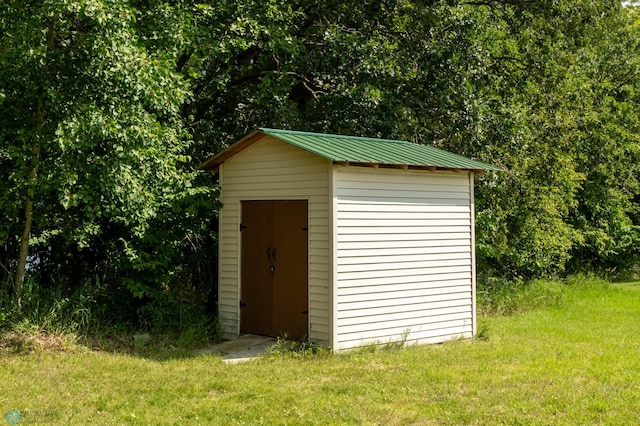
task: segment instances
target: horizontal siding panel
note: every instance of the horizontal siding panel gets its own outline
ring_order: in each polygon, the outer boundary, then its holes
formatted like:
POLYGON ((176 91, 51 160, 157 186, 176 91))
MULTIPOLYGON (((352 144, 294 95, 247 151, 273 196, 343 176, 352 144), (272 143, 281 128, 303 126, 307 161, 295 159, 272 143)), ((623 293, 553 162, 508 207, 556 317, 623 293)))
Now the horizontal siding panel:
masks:
POLYGON ((414 192, 397 188, 388 190, 349 188, 339 188, 337 192, 338 197, 351 200, 381 199, 385 199, 390 201, 395 200, 410 200, 414 202, 417 200, 422 200, 427 203, 432 199, 439 201, 439 204, 444 204, 444 200, 455 200, 455 199, 467 201, 471 198, 468 192, 446 192, 430 191, 414 192))
POLYGON ((469 206, 469 199, 435 198, 425 199, 422 197, 417 197, 405 198, 397 196, 387 196, 383 199, 376 196, 371 196, 367 197, 361 197, 341 198, 340 203, 350 202, 388 203, 401 205, 408 204, 415 204, 422 205, 426 204, 435 205, 468 206, 469 206))
MULTIPOLYGON (((228 221, 223 223, 220 228, 220 232, 223 233, 227 232, 230 233, 235 233, 235 232, 238 228, 238 221, 233 220, 235 221, 228 221)), ((229 244, 232 241, 228 241, 229 244)))
MULTIPOLYGON (((221 281, 224 281, 229 282, 234 280, 237 278, 237 274, 233 271, 228 269, 229 270, 220 273, 219 276, 221 281)), ((220 288, 224 291, 227 287, 223 287, 220 288)))
MULTIPOLYGON (((244 184, 235 184, 233 191, 234 193, 250 191, 254 193, 262 191, 269 191, 286 188, 291 194, 291 182, 284 181, 274 182, 270 182, 263 180, 258 182, 248 182, 244 184)), ((298 193, 303 190, 318 188, 318 182, 312 179, 298 179, 295 183, 295 191, 298 193)))
POLYGON ((468 195, 468 180, 464 179, 462 184, 457 181, 451 181, 449 182, 443 181, 439 184, 435 183, 425 183, 425 181, 416 182, 412 180, 400 184, 392 182, 376 180, 362 181, 348 181, 340 180, 338 184, 337 192, 339 196, 342 195, 352 194, 356 192, 361 192, 365 194, 369 191, 376 191, 377 193, 398 191, 399 187, 404 191, 409 191, 416 194, 435 193, 456 193, 463 196, 468 195))
POLYGON ((237 337, 235 332, 237 325, 237 320, 232 318, 225 318, 221 317, 220 319, 220 323, 222 327, 226 330, 225 335, 227 339, 232 339, 236 337, 237 337))
POLYGON ((326 347, 326 346, 330 345, 329 334, 324 330, 327 326, 320 324, 310 324, 309 337, 310 341, 311 341, 326 347))
POLYGON ((220 270, 221 276, 225 278, 229 278, 237 276, 237 269, 238 265, 237 262, 232 263, 230 260, 225 262, 220 265, 220 270))
POLYGON ((293 164, 288 164, 287 167, 273 167, 273 163, 267 168, 239 169, 228 172, 225 172, 223 184, 233 184, 237 182, 243 182, 247 180, 259 180, 263 177, 273 178, 276 177, 282 180, 290 180, 291 176, 302 175, 317 174, 321 180, 327 180, 326 165, 319 165, 315 162, 306 161, 306 166, 297 163, 293 164))
POLYGON ((315 264, 313 264, 314 269, 311 270, 309 274, 309 280, 312 286, 316 286, 324 288, 328 287, 328 266, 324 271, 315 264))
POLYGON ((311 239, 310 237, 309 244, 310 256, 318 256, 326 258, 328 253, 329 245, 328 239, 315 239, 317 238, 311 239))
MULTIPOLYGON (((309 228, 311 231, 313 227, 318 228, 323 228, 319 230, 324 230, 328 229, 329 223, 329 218, 326 216, 310 216, 309 219, 309 228)), ((310 241, 325 241, 323 242, 329 241, 327 233, 320 233, 316 232, 311 234, 310 235, 310 241)))
MULTIPOLYGON (((235 240, 234 240, 225 244, 220 252, 225 258, 230 255, 233 256, 233 254, 237 253, 237 252, 239 245, 235 240)), ((232 258, 228 260, 232 263, 236 263, 236 258, 232 258)))
POLYGON ((254 190, 230 191, 225 196, 225 201, 232 197, 237 199, 246 200, 257 200, 280 199, 289 199, 304 198, 322 196, 328 196, 328 189, 323 187, 311 188, 303 190, 293 189, 284 186, 280 188, 274 188, 256 193, 254 190))
POLYGON ((238 314, 239 304, 237 300, 237 295, 233 298, 221 298, 218 303, 219 307, 224 308, 227 313, 226 317, 237 317, 238 314))
POLYGON ((223 183, 227 185, 243 184, 247 182, 258 181, 264 180, 270 182, 291 181, 291 176, 299 177, 303 179, 313 176, 317 178, 319 182, 327 180, 326 166, 318 166, 311 163, 306 167, 298 167, 287 164, 272 163, 272 167, 251 169, 236 170, 234 173, 226 174, 223 183))
POLYGON ((401 281, 406 277, 417 277, 421 279, 426 276, 447 274, 464 273, 471 274, 471 263, 464 265, 445 266, 435 267, 426 267, 411 269, 407 268, 399 269, 387 269, 352 272, 343 272, 339 273, 339 277, 340 281, 361 280, 368 280, 390 278, 397 279, 401 281))
POLYGON ((407 319, 412 321, 424 317, 418 316, 428 312, 430 317, 454 314, 462 312, 470 312, 470 299, 457 299, 451 300, 421 303, 414 303, 403 308, 402 306, 388 306, 372 307, 364 309, 356 309, 338 312, 338 321, 341 327, 362 324, 368 324, 374 321, 394 322, 407 319))
POLYGON ((391 233, 365 234, 339 234, 337 237, 337 241, 342 248, 345 243, 351 242, 356 243, 360 242, 367 243, 384 242, 427 241, 425 242, 450 239, 459 240, 471 240, 471 234, 467 226, 465 232, 452 232, 448 233, 444 232, 438 232, 441 230, 432 230, 435 232, 427 233, 401 233, 395 234, 391 233))
POLYGON ((470 226, 469 218, 449 218, 435 219, 427 218, 417 219, 405 218, 401 216, 396 218, 382 219, 378 218, 362 219, 344 219, 339 221, 338 228, 338 234, 344 228, 356 228, 361 227, 386 228, 425 227, 456 226, 470 226))
POLYGON ((424 261, 420 262, 404 262, 382 263, 340 265, 336 268, 338 273, 360 272, 368 272, 390 270, 409 270, 424 267, 464 266, 472 264, 469 256, 465 254, 453 259, 424 261))
POLYGON ((398 283, 392 283, 387 285, 369 286, 365 288, 356 286, 350 287, 341 287, 336 290, 341 302, 343 296, 356 295, 363 296, 365 293, 374 295, 378 293, 393 292, 398 292, 422 289, 435 292, 440 291, 445 292, 460 286, 471 286, 470 276, 455 280, 449 279, 440 281, 436 280, 426 283, 422 281, 398 283))
POLYGON ((312 270, 326 270, 327 266, 329 263, 329 257, 325 254, 328 253, 324 250, 311 250, 310 256, 314 256, 314 261, 312 265, 312 270), (316 253, 323 253, 321 255, 316 253))
POLYGON ((397 235, 401 240, 403 235, 412 234, 439 233, 453 232, 457 233, 464 232, 470 232, 470 224, 465 225, 444 227, 442 226, 415 226, 393 227, 379 227, 361 226, 349 228, 340 227, 338 237, 340 242, 349 235, 365 235, 369 236, 376 235, 384 235, 386 234, 397 235))
POLYGON ((314 316, 310 316, 310 324, 313 324, 317 326, 321 325, 324 326, 328 326, 329 322, 328 317, 328 310, 319 308, 314 316))
POLYGON ((238 305, 237 296, 238 298, 238 293, 237 289, 230 287, 232 286, 227 286, 226 289, 220 292, 219 304, 237 307, 238 305))
POLYGON ((383 250, 393 248, 422 248, 438 246, 438 247, 451 246, 464 246, 469 247, 471 243, 471 239, 469 238, 464 239, 450 238, 441 238, 443 239, 420 240, 409 240, 387 241, 374 241, 352 242, 341 242, 340 247, 341 251, 369 249, 374 250, 383 250))
POLYGON ((465 278, 469 280, 471 279, 470 272, 461 272, 459 273, 435 274, 428 276, 408 276, 401 279, 396 277, 357 279, 351 280, 340 280, 339 288, 360 287, 366 287, 380 285, 389 285, 413 283, 423 283, 423 285, 427 285, 431 281, 453 280, 465 278))
POLYGON ((339 250, 338 255, 339 259, 353 257, 363 258, 366 262, 366 258, 372 257, 389 256, 402 256, 405 261, 415 261, 415 259, 410 256, 418 256, 428 254, 453 253, 461 253, 470 252, 470 248, 469 245, 454 245, 450 246, 403 247, 394 248, 376 249, 339 250))
MULTIPOLYGON (((341 257, 337 259, 337 264, 339 268, 349 265, 391 264, 396 263, 400 264, 418 262, 426 262, 436 260, 459 259, 471 259, 471 255, 468 251, 456 250, 449 253, 423 253, 416 255, 409 256, 405 255, 394 256, 360 257, 341 257)), ((343 271, 346 269, 340 269, 343 271)))
POLYGON ((361 221, 380 220, 388 221, 394 223, 399 220, 404 224, 409 221, 419 223, 425 220, 433 220, 452 219, 469 221, 470 217, 468 212, 403 212, 405 213, 388 211, 382 212, 364 212, 342 211, 337 211, 337 217, 340 221, 338 226, 342 226, 342 221, 355 220, 361 221))
POLYGON ((400 333, 405 330, 414 328, 423 329, 431 327, 437 328, 439 323, 444 323, 459 320, 463 320, 471 321, 472 314, 470 309, 461 310, 461 309, 452 308, 447 311, 441 310, 442 313, 437 315, 428 315, 397 319, 394 322, 383 317, 375 318, 368 318, 368 321, 358 323, 350 325, 342 325, 342 320, 338 323, 338 335, 352 334, 356 333, 365 335, 369 332, 380 335, 386 335, 390 336, 396 333, 395 330, 401 330, 400 333))
POLYGON ((309 213, 309 217, 311 220, 324 219, 328 221, 329 217, 329 212, 326 210, 311 210, 309 213))
POLYGON ((462 321, 454 321, 442 324, 435 328, 427 328, 410 332, 404 340, 404 330, 393 332, 390 330, 386 330, 382 333, 353 334, 340 336, 340 342, 337 348, 346 349, 372 343, 377 344, 382 344, 395 341, 403 341, 408 345, 416 343, 422 344, 433 343, 441 343, 458 337, 467 338, 472 337, 472 327, 469 321, 460 320, 462 321))
POLYGON ((421 182, 425 184, 458 185, 468 185, 468 178, 466 174, 455 174, 448 172, 441 172, 435 173, 420 171, 406 171, 379 169, 339 169, 338 170, 340 182, 359 182, 380 181, 390 183, 397 185, 403 185, 409 182, 421 182))
POLYGON ((468 306, 471 299, 471 293, 469 288, 467 291, 459 293, 452 293, 436 295, 395 298, 351 302, 338 304, 337 314, 339 319, 364 317, 393 314, 407 314, 404 316, 412 316, 411 313, 427 311, 431 312, 437 309, 451 307, 468 306))
POLYGON ((399 290, 393 289, 393 286, 378 292, 366 292, 351 294, 340 294, 340 302, 339 306, 355 303, 364 303, 369 304, 373 303, 382 306, 386 303, 394 304, 396 299, 404 299, 415 298, 418 300, 443 300, 446 298, 456 298, 471 297, 471 284, 442 287, 420 287, 403 290, 399 290))
POLYGON ((386 203, 381 201, 377 202, 367 202, 349 201, 341 200, 338 205, 339 213, 345 212, 361 212, 371 214, 377 214, 380 212, 392 212, 397 214, 414 213, 438 213, 442 212, 463 213, 470 214, 470 207, 466 205, 432 204, 431 202, 425 203, 401 204, 388 202, 386 203))
POLYGON ((287 163, 293 166, 307 164, 311 164, 318 165, 319 161, 325 161, 316 156, 301 150, 288 146, 277 147, 276 144, 262 143, 254 146, 242 152, 241 156, 235 156, 226 161, 225 166, 234 165, 239 161, 246 163, 263 164, 263 168, 267 168, 275 163, 287 163), (266 150, 264 145, 271 145, 266 150))
POLYGON ((328 332, 324 331, 325 325, 318 325, 317 328, 311 323, 309 333, 309 340, 323 346, 330 346, 330 338, 328 332))
POLYGON ((320 295, 311 295, 309 302, 309 306, 313 313, 315 314, 316 310, 327 310, 329 305, 328 305, 330 301, 328 296, 320 295))
POLYGON ((326 161, 314 155, 298 149, 288 146, 276 147, 276 144, 272 144, 266 149, 265 144, 257 144, 241 153, 241 156, 236 156, 226 161, 225 166, 227 175, 233 174, 233 166, 239 167, 236 163, 248 164, 249 163, 259 165, 261 169, 265 170, 274 167, 274 164, 285 165, 289 165, 293 167, 298 167, 306 165, 311 166, 318 166, 319 164, 326 163, 326 161))

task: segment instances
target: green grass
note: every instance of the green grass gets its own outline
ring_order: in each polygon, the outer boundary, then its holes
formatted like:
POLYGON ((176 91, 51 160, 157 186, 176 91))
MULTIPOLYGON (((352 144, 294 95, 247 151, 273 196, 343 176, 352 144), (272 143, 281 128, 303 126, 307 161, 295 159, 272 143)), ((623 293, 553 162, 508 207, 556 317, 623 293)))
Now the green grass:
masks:
POLYGON ((72 424, 417 424, 421 425, 460 424, 496 425, 567 424, 640 424, 640 284, 607 285, 579 282, 562 288, 562 302, 511 316, 494 316, 481 318, 487 340, 460 341, 431 346, 379 349, 371 347, 335 356, 324 351, 278 352, 254 362, 228 366, 215 357, 144 357, 67 348, 62 351, 38 350, 24 355, 4 354, 0 360, 0 415, 12 410, 55 410, 51 423, 72 424))

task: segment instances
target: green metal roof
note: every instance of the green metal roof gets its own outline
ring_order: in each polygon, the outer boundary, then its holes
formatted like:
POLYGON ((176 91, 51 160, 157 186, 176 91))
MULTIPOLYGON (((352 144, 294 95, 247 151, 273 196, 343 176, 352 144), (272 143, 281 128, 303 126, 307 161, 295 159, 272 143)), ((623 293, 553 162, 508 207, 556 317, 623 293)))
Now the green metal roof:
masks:
POLYGON ((434 170, 438 169, 451 170, 472 170, 476 171, 491 170, 503 170, 495 166, 458 155, 431 146, 411 143, 406 141, 316 133, 260 128, 234 144, 226 150, 200 165, 200 169, 215 169, 227 159, 235 155, 260 140, 267 135, 339 164, 366 165, 376 167, 416 168, 434 170))

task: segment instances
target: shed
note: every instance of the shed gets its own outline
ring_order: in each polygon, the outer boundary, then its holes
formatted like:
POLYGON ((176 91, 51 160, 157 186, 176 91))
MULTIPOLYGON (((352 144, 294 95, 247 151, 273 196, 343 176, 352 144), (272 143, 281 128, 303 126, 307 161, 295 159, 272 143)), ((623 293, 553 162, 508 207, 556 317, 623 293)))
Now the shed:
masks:
POLYGON ((220 187, 219 278, 218 311, 224 337, 231 339, 247 333, 308 340, 338 350, 374 343, 400 342, 434 343, 456 338, 470 338, 476 333, 474 223, 474 174, 498 168, 429 146, 402 141, 279 130, 262 128, 249 134, 198 167, 218 174, 220 187))

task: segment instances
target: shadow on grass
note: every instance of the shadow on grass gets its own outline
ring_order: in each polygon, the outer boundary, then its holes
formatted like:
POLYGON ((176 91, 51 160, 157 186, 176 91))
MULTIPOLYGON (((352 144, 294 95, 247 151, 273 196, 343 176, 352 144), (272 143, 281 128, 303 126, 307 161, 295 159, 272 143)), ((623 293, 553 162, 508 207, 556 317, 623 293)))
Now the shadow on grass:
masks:
POLYGON ((4 356, 17 356, 34 354, 42 352, 53 353, 64 353, 99 352, 144 358, 146 359, 160 361, 189 358, 197 356, 196 350, 207 344, 213 344, 213 341, 191 345, 185 345, 175 336, 142 334, 138 335, 107 333, 100 334, 96 333, 79 335, 68 331, 49 331, 35 327, 14 326, 0 330, 0 358, 4 356))
POLYGON ((623 282, 617 282, 610 285, 614 288, 628 289, 633 290, 640 291, 640 281, 625 281, 623 282))
POLYGON ((205 356, 218 357, 222 360, 234 357, 236 351, 240 355, 246 351, 252 356, 289 356, 298 357, 323 356, 331 351, 306 341, 293 341, 281 338, 268 345, 263 345, 259 351, 253 350, 248 351, 251 341, 243 346, 242 338, 231 341, 222 342, 218 339, 190 341, 186 344, 178 336, 147 333, 136 334, 98 333, 79 335, 69 332, 51 332, 32 326, 17 325, 10 329, 0 330, 0 359, 4 356, 21 356, 42 353, 66 353, 99 352, 141 358, 159 362, 180 359, 187 359, 205 356))

